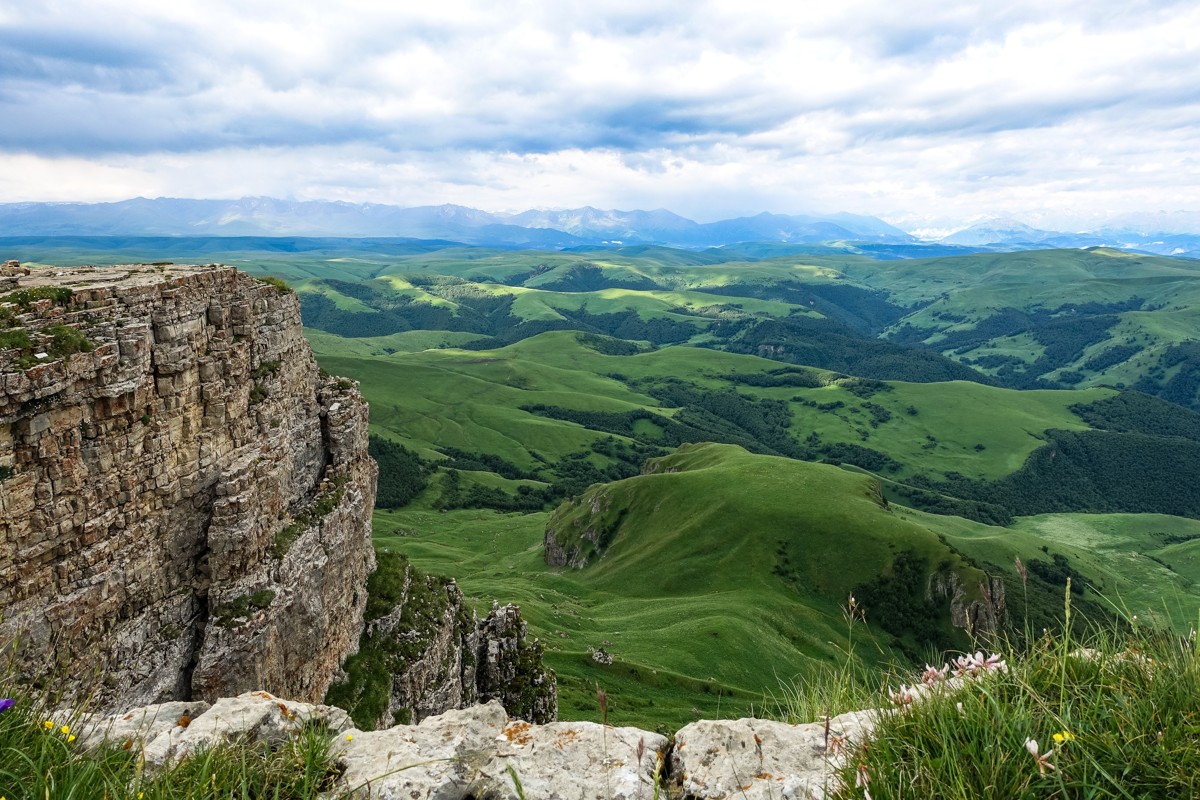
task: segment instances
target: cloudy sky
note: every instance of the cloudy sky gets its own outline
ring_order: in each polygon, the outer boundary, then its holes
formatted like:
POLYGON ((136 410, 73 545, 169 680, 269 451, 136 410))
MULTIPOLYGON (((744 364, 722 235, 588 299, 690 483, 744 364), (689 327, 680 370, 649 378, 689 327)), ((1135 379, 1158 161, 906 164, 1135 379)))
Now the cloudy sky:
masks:
POLYGON ((490 210, 562 207, 668 208, 702 221, 766 210, 787 213, 845 210, 882 216, 911 228, 1013 213, 1032 223, 1069 226, 1116 214, 1200 210, 1200 3, 1147 0, 845 0, 735 1, 551 0, 547 2, 228 0, 0 0, 0 202, 43 200, 103 201, 145 196, 234 198, 248 195, 419 204, 457 203, 490 210))

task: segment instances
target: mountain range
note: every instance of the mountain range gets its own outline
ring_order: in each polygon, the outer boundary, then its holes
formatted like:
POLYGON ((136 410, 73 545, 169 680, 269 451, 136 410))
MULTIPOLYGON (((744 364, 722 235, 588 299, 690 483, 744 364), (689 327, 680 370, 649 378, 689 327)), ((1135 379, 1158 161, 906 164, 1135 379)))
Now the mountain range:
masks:
POLYGON ((1106 246, 1164 255, 1200 255, 1200 233, 1166 232, 1120 219, 1090 232, 1064 232, 1039 229, 1009 218, 982 221, 935 241, 922 240, 876 217, 842 213, 823 215, 787 215, 766 213, 699 224, 666 209, 620 211, 587 207, 563 210, 529 210, 513 213, 494 213, 452 204, 413 207, 333 201, 294 201, 263 197, 230 200, 141 198, 109 203, 53 203, 33 202, 0 204, 0 236, 274 236, 395 237, 444 240, 476 245, 522 249, 562 249, 610 245, 653 244, 698 249, 752 242, 794 246, 833 245, 850 250, 865 244, 897 248, 892 257, 919 255, 926 246, 962 248, 962 252, 1106 246))

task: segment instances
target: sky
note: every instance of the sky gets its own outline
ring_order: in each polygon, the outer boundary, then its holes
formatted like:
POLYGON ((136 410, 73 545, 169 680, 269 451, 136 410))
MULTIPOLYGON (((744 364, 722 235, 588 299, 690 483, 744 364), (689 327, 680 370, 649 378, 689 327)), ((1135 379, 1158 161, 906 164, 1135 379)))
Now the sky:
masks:
POLYGON ((1200 3, 1145 0, 965 0, 625 1, 549 2, 227 0, 0 0, 0 201, 112 201, 138 196, 221 198, 252 196, 418 205, 454 203, 495 211, 535 208, 667 208, 702 222, 758 212, 875 214, 911 230, 931 231, 997 215, 1064 230, 1153 214, 1200 224, 1200 3))

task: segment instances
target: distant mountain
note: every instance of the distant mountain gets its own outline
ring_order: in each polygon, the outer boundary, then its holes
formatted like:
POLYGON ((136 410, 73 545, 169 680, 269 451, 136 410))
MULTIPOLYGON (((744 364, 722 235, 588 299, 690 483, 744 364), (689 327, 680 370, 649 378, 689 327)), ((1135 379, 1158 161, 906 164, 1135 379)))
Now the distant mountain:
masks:
POLYGON ((1000 250, 1021 250, 1032 249, 1104 247, 1161 255, 1196 257, 1200 254, 1200 233, 1182 232, 1167 233, 1153 227, 1154 224, 1176 223, 1187 229, 1191 217, 1187 215, 1160 215, 1141 216, 1127 215, 1123 219, 1130 227, 1115 224, 1084 232, 1061 232, 1035 228, 1010 218, 997 218, 983 221, 949 235, 940 240, 941 244, 1000 250))
POLYGON ((991 245, 1034 244, 1056 236, 1056 232, 1037 229, 1010 218, 997 218, 978 223, 945 237, 941 241, 946 244, 970 246, 991 245))
POLYGON ((924 257, 972 252, 1103 246, 1161 255, 1200 257, 1200 236, 1194 214, 1127 215, 1091 232, 1046 231, 1007 217, 985 220, 936 241, 920 240, 878 218, 847 213, 823 215, 784 215, 771 213, 700 223, 665 209, 627 211, 589 207, 497 213, 451 204, 412 207, 332 201, 291 201, 262 196, 231 200, 140 198, 110 203, 0 203, 0 237, 62 236, 273 237, 399 238, 448 241, 488 247, 555 250, 652 245, 691 249, 739 247, 793 254, 853 253, 888 259, 924 257), (1161 224, 1179 225, 1168 233, 1154 227, 1161 224))
POLYGON ((470 244, 506 247, 559 249, 591 245, 653 244, 697 248, 758 241, 789 243, 850 242, 908 244, 917 240, 877 218, 842 213, 828 217, 766 214, 702 224, 663 209, 622 211, 588 207, 564 210, 532 210, 500 215, 458 205, 425 206, 408 208, 381 204, 286 200, 258 197, 236 200, 136 199, 111 203, 26 203, 0 204, 0 236, 189 235, 228 236, 395 237, 450 240, 470 244))
POLYGON ((506 222, 531 228, 552 228, 587 238, 604 237, 616 243, 645 242, 668 242, 686 238, 700 228, 700 224, 664 209, 641 211, 602 210, 590 207, 562 210, 531 210, 507 216, 506 222))

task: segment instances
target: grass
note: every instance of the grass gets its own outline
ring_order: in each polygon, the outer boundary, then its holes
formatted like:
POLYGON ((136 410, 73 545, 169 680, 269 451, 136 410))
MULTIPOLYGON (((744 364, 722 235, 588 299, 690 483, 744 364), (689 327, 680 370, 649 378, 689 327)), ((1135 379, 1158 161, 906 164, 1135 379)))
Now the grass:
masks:
MULTIPOLYGON (((678 725, 696 718, 745 714, 760 706, 782 678, 806 673, 822 664, 841 664, 841 606, 852 587, 885 572, 896 550, 908 549, 957 571, 972 592, 982 575, 948 550, 928 528, 904 521, 877 504, 870 477, 829 466, 751 454, 732 445, 699 445, 664 460, 661 468, 675 470, 600 486, 553 519, 545 514, 518 515, 481 511, 434 512, 428 509, 432 488, 412 506, 394 512, 375 512, 376 546, 404 553, 422 571, 454 577, 468 597, 518 603, 534 634, 545 644, 547 664, 559 674, 561 716, 566 719, 595 717, 594 686, 603 685, 611 700, 610 716, 617 724, 678 725), (582 571, 546 566, 542 546, 546 525, 565 524, 587 511, 596 492, 611 515, 622 515, 622 528, 604 555, 582 571), (602 648, 615 657, 611 667, 595 663, 589 653, 602 648)), ((864 662, 878 664, 901 658, 886 635, 875 641, 859 653, 864 662)))
MULTIPOLYGON (((1194 630, 1186 637, 1138 627, 1117 630, 1093 629, 1083 637, 1043 635, 1028 650, 1006 652, 1007 669, 966 681, 959 691, 934 691, 928 699, 881 716, 873 737, 851 753, 841 774, 842 786, 835 796, 844 799, 870 797, 876 800, 939 798, 1192 798, 1200 792, 1200 653, 1194 630)), ((886 690, 875 697, 877 707, 896 708, 886 690)))
MULTIPOLYGON (((357 340, 317 338, 312 343, 322 366, 334 374, 357 376, 372 407, 372 427, 420 450, 448 446, 496 454, 526 469, 538 466, 539 456, 554 461, 606 435, 572 423, 548 419, 520 410, 519 406, 541 404, 580 410, 621 412, 642 408, 663 412, 657 400, 609 376, 618 374, 634 380, 673 375, 710 391, 733 388, 726 375, 765 374, 781 364, 754 356, 676 346, 627 356, 604 355, 581 344, 574 332, 557 331, 535 336, 504 348, 489 351, 431 350, 394 354, 382 359, 364 351, 357 340)), ((788 402, 793 418, 792 431, 798 442, 815 433, 823 444, 850 443, 883 451, 901 463, 900 478, 920 472, 935 478, 953 471, 974 478, 995 479, 1017 470, 1043 442, 1046 429, 1080 430, 1087 427, 1068 407, 1110 396, 1111 390, 1020 392, 961 381, 932 384, 893 382, 890 390, 863 399, 837 383, 820 388, 735 386, 743 394, 788 402), (882 406, 890 413, 890 420, 873 426, 870 405, 882 406), (986 418, 975 412, 981 407, 990 410, 986 418)))
POLYGON ((147 770, 132 750, 121 749, 118 745, 87 750, 81 748, 75 738, 82 724, 78 715, 55 710, 53 697, 25 689, 10 678, 0 676, 0 696, 15 701, 12 707, 0 713, 0 795, 8 800, 52 798, 56 800, 95 800, 99 798, 138 800, 195 800, 218 797, 236 800, 295 800, 329 797, 336 774, 327 731, 306 728, 293 739, 272 750, 250 740, 204 749, 158 771, 147 770))

